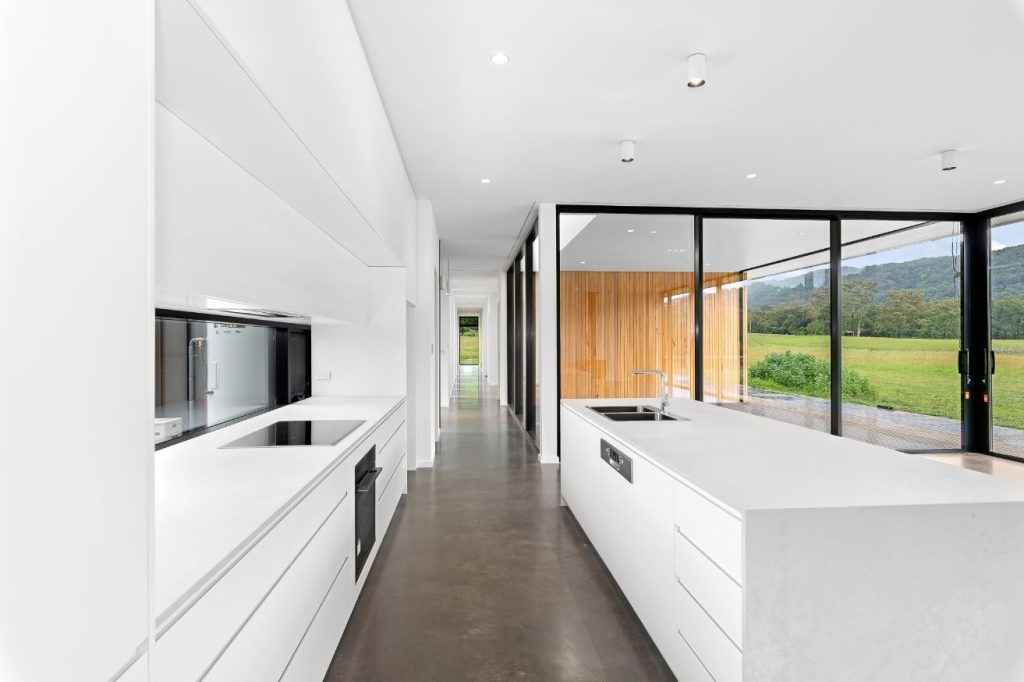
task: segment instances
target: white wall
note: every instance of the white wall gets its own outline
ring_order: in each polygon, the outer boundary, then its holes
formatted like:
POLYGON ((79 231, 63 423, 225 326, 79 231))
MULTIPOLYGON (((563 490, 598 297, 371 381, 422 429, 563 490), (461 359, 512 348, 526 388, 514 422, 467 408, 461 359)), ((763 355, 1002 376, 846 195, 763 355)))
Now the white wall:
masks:
POLYGON ((540 382, 539 401, 539 440, 540 462, 545 463, 558 463, 558 437, 557 433, 558 411, 558 341, 557 336, 558 314, 557 304, 558 286, 557 256, 559 247, 557 237, 555 203, 542 203, 539 208, 538 240, 540 253, 540 308, 538 316, 538 333, 537 342, 540 348, 541 363, 538 369, 540 382))
POLYGON ((0 12, 0 187, 0 303, 10 324, 0 336, 0 385, 0 426, 4 435, 0 470, 0 680, 106 680, 130 662, 150 636, 149 570, 152 497, 153 323, 151 282, 153 73, 152 75, 152 4, 143 0, 86 3, 57 0, 49 2, 6 2, 0 12))
POLYGON ((416 413, 417 467, 429 467, 433 465, 436 448, 437 418, 439 405, 437 322, 439 311, 435 308, 438 299, 439 245, 432 204, 428 201, 419 201, 417 205, 416 322, 416 413))
POLYGON ((313 396, 389 396, 406 395, 406 297, 405 271, 403 267, 370 267, 369 320, 366 325, 350 325, 314 318, 312 326, 312 368, 314 376, 312 386, 313 396), (327 380, 317 379, 318 372, 329 371, 332 377, 327 380))

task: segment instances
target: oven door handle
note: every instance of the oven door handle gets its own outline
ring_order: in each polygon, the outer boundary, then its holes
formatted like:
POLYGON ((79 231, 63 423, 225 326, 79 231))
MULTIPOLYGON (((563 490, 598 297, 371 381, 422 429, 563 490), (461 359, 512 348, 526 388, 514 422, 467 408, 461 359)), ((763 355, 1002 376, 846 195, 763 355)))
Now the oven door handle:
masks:
POLYGON ((365 493, 369 492, 375 481, 382 471, 382 468, 373 468, 366 473, 355 486, 355 493, 365 493))

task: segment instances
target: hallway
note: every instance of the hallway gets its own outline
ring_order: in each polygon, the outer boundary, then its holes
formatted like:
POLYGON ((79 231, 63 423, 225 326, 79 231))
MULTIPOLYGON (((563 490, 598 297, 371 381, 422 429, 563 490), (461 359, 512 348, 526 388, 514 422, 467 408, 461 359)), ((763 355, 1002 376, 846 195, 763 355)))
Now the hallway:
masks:
POLYGON ((626 603, 587 545, 575 521, 559 504, 558 468, 537 463, 536 451, 496 398, 496 390, 481 382, 477 367, 464 367, 450 408, 442 411, 442 431, 434 470, 420 470, 410 477, 409 494, 399 508, 327 676, 327 680, 394 681, 423 680, 672 680, 671 674, 626 603))

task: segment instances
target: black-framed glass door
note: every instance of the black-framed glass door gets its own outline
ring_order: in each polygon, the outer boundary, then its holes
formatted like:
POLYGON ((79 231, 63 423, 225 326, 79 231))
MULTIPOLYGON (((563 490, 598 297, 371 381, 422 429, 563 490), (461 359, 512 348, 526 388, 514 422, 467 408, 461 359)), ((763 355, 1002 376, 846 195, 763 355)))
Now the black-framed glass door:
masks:
POLYGON ((991 448, 994 453, 1024 459, 1024 212, 996 218, 992 221, 989 238, 991 308, 990 321, 993 367, 990 402, 992 423, 991 448))
MULTIPOLYGON (((695 338, 693 397, 741 409, 752 408, 752 387, 820 401, 819 419, 810 427, 916 454, 969 451, 1020 456, 1012 405, 1024 402, 1024 380, 1019 388, 1015 379, 1016 334, 1015 297, 1002 290, 1024 280, 1003 250, 1024 244, 1024 227, 1015 227, 1022 235, 1012 239, 1010 224, 1024 223, 1024 215, 999 219, 992 228, 993 243, 988 247, 988 221, 997 211, 974 214, 935 212, 745 210, 560 205, 557 209, 557 240, 578 239, 573 225, 605 216, 689 216, 693 221, 695 272, 703 290, 693 301, 692 326, 695 338), (766 253, 755 239, 731 239, 720 228, 730 220, 801 226, 787 253, 739 266, 715 261, 716 242, 723 256, 737 257, 741 252, 766 253), (988 362, 971 361, 969 378, 964 358, 987 355, 993 347, 996 365, 1006 373, 988 376, 988 362), (752 348, 757 334, 774 335, 779 349, 752 348), (983 277, 967 257, 985 243, 983 277), (972 434, 992 429, 990 418, 995 422, 994 446, 972 434), (989 296, 988 263, 992 260, 993 293, 989 296), (796 390, 791 385, 790 370, 801 375, 796 390), (777 372, 762 364, 773 353, 777 372), (988 331, 989 302, 992 306, 993 332, 988 331)), ((566 397, 564 383, 577 357, 566 346, 564 313, 567 295, 565 271, 559 274, 559 397, 566 397)), ((563 249, 559 271, 567 270, 563 249)))

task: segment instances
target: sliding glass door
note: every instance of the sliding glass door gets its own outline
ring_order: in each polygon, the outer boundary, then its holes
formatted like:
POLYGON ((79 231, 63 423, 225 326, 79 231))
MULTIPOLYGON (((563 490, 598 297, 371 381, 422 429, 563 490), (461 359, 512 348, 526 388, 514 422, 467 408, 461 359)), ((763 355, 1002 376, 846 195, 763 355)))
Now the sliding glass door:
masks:
POLYGON ((960 223, 943 222, 843 221, 842 260, 843 434, 859 440, 909 452, 959 451, 962 447, 961 380, 957 365, 962 336, 960 223))
POLYGON ((997 219, 992 225, 990 241, 991 330, 995 372, 992 377, 991 391, 992 431, 992 451, 1024 459, 1024 213, 997 219))

